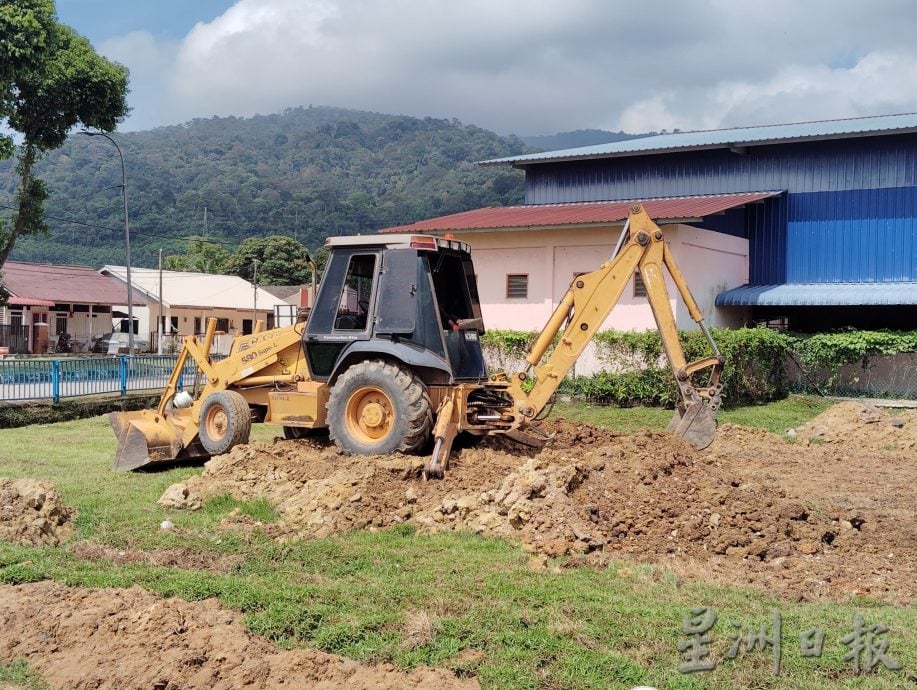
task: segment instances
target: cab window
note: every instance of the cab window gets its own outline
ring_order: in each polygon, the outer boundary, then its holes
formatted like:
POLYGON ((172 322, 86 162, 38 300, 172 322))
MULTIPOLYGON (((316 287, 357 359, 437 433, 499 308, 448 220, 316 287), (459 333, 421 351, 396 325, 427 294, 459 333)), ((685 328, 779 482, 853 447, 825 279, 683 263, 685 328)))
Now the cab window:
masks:
POLYGON ((334 324, 334 330, 354 330, 363 331, 367 329, 371 302, 373 284, 376 271, 376 256, 372 254, 356 254, 351 256, 339 299, 334 324))

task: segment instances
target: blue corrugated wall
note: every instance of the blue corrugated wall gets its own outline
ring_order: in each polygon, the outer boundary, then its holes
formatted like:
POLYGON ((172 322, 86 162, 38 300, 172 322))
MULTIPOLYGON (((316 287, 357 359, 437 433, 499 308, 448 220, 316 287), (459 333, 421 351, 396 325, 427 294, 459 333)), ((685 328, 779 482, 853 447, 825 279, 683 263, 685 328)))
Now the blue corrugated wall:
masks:
POLYGON ((917 187, 900 187, 834 192, 820 192, 788 195, 788 208, 786 275, 787 282, 849 282, 912 281, 917 279, 917 187))
POLYGON ((707 227, 732 234, 744 234, 750 241, 750 277, 751 283, 917 281, 917 135, 898 135, 803 143, 748 147, 743 155, 723 149, 529 166, 526 173, 526 203, 553 203, 780 190, 788 193, 745 209, 744 232, 739 232, 741 217, 734 214, 704 220, 707 227))

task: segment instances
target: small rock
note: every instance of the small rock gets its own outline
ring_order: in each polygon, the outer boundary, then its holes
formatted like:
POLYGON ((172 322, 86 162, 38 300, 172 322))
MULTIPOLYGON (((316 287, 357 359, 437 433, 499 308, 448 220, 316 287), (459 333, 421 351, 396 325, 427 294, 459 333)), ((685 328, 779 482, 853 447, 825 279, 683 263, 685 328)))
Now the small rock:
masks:
POLYGON ((816 554, 819 550, 818 546, 815 542, 805 541, 798 544, 797 550, 801 553, 808 555, 816 554))
POLYGON ((173 528, 174 527, 174 523, 167 519, 161 522, 159 526, 161 530, 168 530, 173 528))
POLYGON ((416 489, 413 487, 409 487, 405 493, 405 498, 406 502, 411 503, 415 503, 418 497, 416 489))
POLYGON ((710 515, 709 520, 709 524, 715 527, 719 525, 721 519, 721 515, 715 512, 710 515))
POLYGON ((888 423, 892 426, 896 428, 900 428, 904 427, 905 423, 904 419, 898 418, 893 418, 888 420, 888 423))
POLYGON ((407 520, 412 516, 413 512, 413 508, 409 506, 403 506, 396 511, 396 515, 402 519, 407 520))
POLYGON ((362 501, 362 494, 358 492, 354 494, 349 498, 349 502, 354 503, 356 503, 362 501))
POLYGON ((797 431, 793 428, 788 428, 785 433, 788 438, 792 439, 796 439, 797 435, 797 431))
POLYGON ((775 558, 768 562, 768 567, 774 570, 779 570, 784 569, 787 565, 788 556, 780 556, 775 558))

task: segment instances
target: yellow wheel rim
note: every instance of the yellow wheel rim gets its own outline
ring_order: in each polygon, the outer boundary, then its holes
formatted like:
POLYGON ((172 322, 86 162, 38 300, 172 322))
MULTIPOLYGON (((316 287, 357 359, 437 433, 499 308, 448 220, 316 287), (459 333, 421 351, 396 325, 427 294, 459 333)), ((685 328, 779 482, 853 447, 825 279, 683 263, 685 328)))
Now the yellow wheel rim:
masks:
POLYGON ((386 437, 394 427, 395 421, 395 413, 392 401, 382 389, 372 386, 364 386, 355 391, 348 400, 345 413, 347 427, 351 437, 361 443, 368 444, 376 443, 386 437))
POLYGON ((215 405, 208 410, 204 423, 208 437, 215 441, 222 439, 227 432, 229 423, 228 417, 225 410, 220 405, 215 405))

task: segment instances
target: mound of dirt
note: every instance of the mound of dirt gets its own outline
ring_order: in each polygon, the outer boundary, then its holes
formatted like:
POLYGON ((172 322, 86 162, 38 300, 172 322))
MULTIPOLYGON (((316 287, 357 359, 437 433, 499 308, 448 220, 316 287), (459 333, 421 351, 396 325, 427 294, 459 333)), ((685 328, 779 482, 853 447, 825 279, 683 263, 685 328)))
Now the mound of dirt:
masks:
POLYGON ((893 414, 874 406, 854 401, 844 401, 833 406, 808 423, 794 430, 795 436, 809 443, 816 442, 836 444, 870 450, 897 450, 908 451, 917 454, 917 410, 900 410, 893 414))
POLYGON ((408 674, 388 664, 368 666, 334 655, 310 649, 283 650, 246 630, 241 615, 225 608, 215 600, 189 602, 175 598, 163 599, 138 588, 89 590, 69 587, 56 582, 48 581, 17 586, 0 586, 0 658, 7 662, 22 658, 53 687, 87 689, 152 688, 158 690, 189 688, 233 689, 243 687, 254 690, 282 687, 306 687, 320 689, 366 688, 395 690, 402 688, 471 689, 480 687, 475 679, 459 679, 446 670, 421 667, 408 674))
POLYGON ((49 483, 28 479, 13 480, 8 478, 0 477, 0 539, 26 546, 55 546, 71 535, 73 531, 72 522, 74 511, 65 505, 60 495, 49 483))
MULTIPOLYGON (((456 451, 445 481, 422 482, 423 458, 399 456, 374 458, 345 456, 313 442, 280 442, 240 447, 208 462, 202 475, 170 488, 163 499, 174 507, 197 507, 208 497, 228 493, 243 499, 266 496, 282 515, 278 523, 263 528, 277 539, 321 537, 355 529, 375 529, 408 521, 422 531, 463 530, 507 538, 540 555, 566 557, 568 563, 600 564, 619 557, 664 565, 688 577, 756 587, 783 596, 810 599, 863 595, 895 602, 911 601, 917 566, 917 473, 911 453, 887 443, 877 448, 856 437, 848 443, 794 443, 765 431, 723 424, 711 449, 701 453, 680 439, 659 433, 619 434, 559 420, 554 422, 555 444, 538 452, 490 444, 456 451)), ((812 421, 831 429, 830 417, 812 421)))

